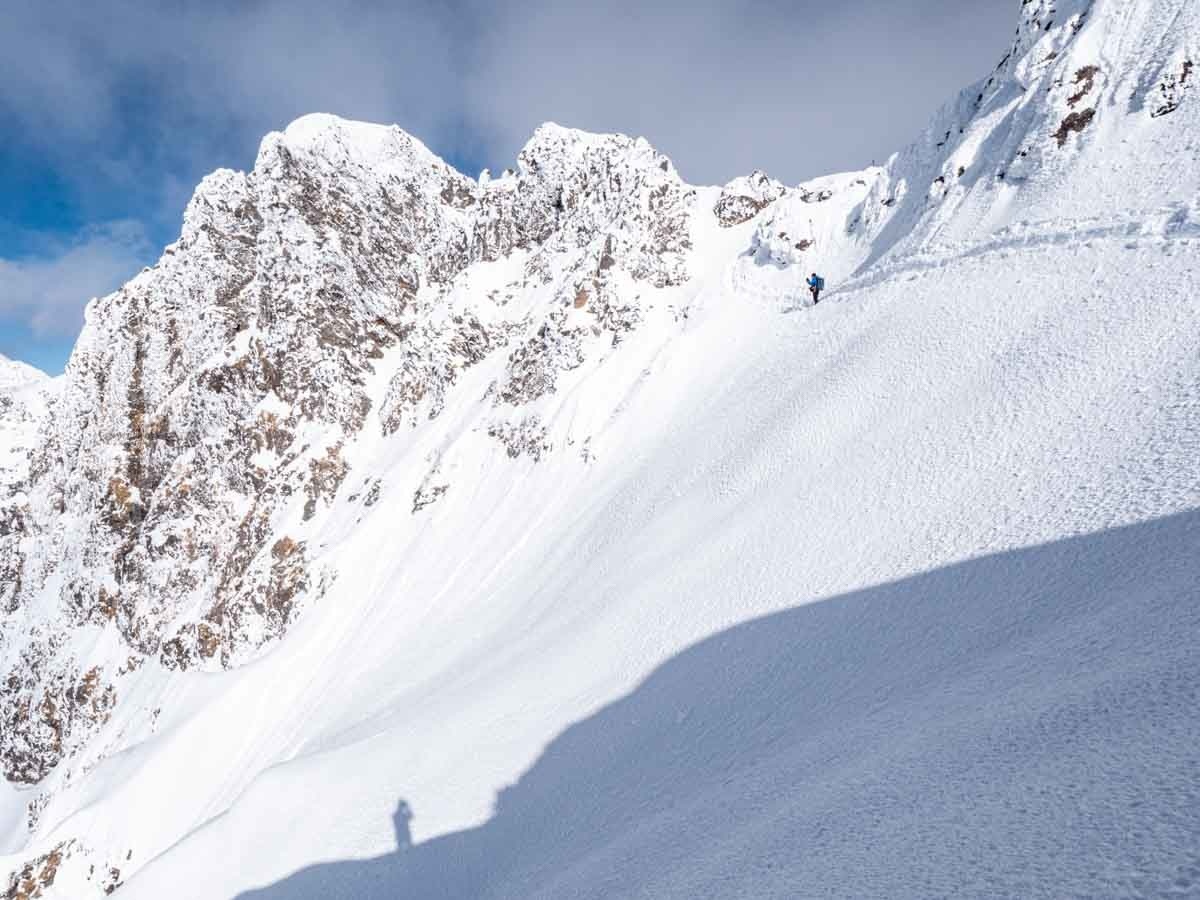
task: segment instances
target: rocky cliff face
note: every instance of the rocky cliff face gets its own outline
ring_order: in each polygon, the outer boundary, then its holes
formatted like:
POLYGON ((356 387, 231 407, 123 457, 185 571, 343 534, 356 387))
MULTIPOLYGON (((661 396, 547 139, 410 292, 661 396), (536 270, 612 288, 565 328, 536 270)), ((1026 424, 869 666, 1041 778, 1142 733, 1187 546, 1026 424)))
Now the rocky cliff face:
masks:
POLYGON ((306 539, 352 473, 347 448, 364 432, 393 434, 436 417, 459 375, 488 356, 506 355, 505 376, 491 387, 491 401, 501 412, 492 432, 512 456, 539 454, 536 420, 521 416, 522 406, 554 390, 558 374, 581 364, 591 347, 618 341, 639 323, 639 306, 615 282, 661 287, 684 283, 694 193, 645 141, 543 126, 524 149, 516 173, 481 185, 460 175, 401 130, 312 116, 265 140, 252 173, 220 171, 204 180, 187 208, 182 235, 153 267, 93 306, 62 385, 61 399, 21 485, 22 503, 7 512, 1 565, 6 574, 1 759, 6 778, 36 783, 102 725, 122 694, 122 681, 149 659, 169 669, 232 667, 244 662, 286 631, 302 604, 318 602, 337 572, 313 569, 306 539), (516 253, 522 264, 489 313, 456 309, 448 297, 471 264, 509 259, 516 253), (553 299, 541 308, 505 314, 508 299, 536 288, 553 299), (366 385, 387 378, 384 403, 374 409, 366 385), (390 370, 378 368, 388 350, 390 370))

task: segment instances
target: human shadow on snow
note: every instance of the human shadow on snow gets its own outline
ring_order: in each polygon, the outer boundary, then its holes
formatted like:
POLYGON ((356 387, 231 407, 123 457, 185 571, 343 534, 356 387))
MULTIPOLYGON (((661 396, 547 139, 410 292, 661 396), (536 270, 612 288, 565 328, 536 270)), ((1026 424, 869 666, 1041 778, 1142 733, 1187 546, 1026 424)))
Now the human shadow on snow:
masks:
POLYGON ((562 732, 517 783, 501 791, 489 822, 412 846, 408 829, 413 813, 402 800, 396 818, 399 849, 374 859, 313 865, 239 900, 543 897, 1003 897, 1151 895, 1200 889, 1200 561, 1200 511, 977 559, 760 618, 707 638, 662 664, 630 694, 562 732))

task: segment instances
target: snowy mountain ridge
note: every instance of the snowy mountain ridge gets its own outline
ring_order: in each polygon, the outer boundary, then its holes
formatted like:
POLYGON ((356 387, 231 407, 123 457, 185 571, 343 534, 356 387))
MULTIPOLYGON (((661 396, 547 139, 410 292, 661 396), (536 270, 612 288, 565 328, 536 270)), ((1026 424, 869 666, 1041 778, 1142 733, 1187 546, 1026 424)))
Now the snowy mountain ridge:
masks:
POLYGON ((0 356, 0 391, 7 393, 24 386, 48 380, 49 376, 34 367, 22 362, 0 356))
MULTIPOLYGON (((468 179, 401 130, 313 114, 264 139, 252 172, 217 171, 203 180, 187 208, 180 239, 120 291, 92 303, 67 371, 39 408, 23 406, 0 491, 0 765, 0 870, 12 868, 7 897, 159 896, 182 882, 215 899, 279 881, 279 898, 335 895, 280 880, 315 860, 370 857, 414 838, 390 819, 398 795, 416 809, 415 838, 426 843, 488 820, 496 792, 522 777, 557 733, 633 689, 660 663, 732 624, 987 554, 1183 513, 1194 507, 1195 370, 1187 365, 1196 322, 1194 250, 1200 234, 1199 108, 1194 89, 1200 20, 1184 0, 1024 0, 1013 45, 989 78, 953 99, 916 142, 880 167, 786 186, 758 172, 721 187, 692 187, 645 140, 541 126, 503 177, 468 179), (834 290, 829 304, 807 311, 803 279, 818 268, 834 290), (296 828, 302 802, 338 812, 337 826, 296 828), (1169 304, 1095 302, 1124 290, 1175 299, 1169 304), (1127 288, 1123 254, 1140 274, 1127 288)), ((414 896, 583 896, 597 847, 555 840, 558 857, 439 886, 388 870, 414 896)), ((712 896, 719 880, 677 882, 700 846, 681 824, 653 846, 681 861, 674 876, 630 866, 625 894, 712 896)), ((781 897, 804 873, 778 857, 781 897)), ((747 895, 767 896, 751 871, 734 868, 747 895)), ((1178 592, 1194 584, 1195 570, 1168 571, 1178 592)), ((738 821, 747 834, 767 822, 749 810, 738 821)))

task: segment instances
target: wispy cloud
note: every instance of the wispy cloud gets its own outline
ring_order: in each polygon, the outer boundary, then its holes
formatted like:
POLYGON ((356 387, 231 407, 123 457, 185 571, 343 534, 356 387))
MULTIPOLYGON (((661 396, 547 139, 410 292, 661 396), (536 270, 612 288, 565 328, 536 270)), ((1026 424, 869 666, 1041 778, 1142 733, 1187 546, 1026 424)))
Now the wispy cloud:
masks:
POLYGON ((55 339, 76 334, 81 326, 83 309, 89 299, 112 291, 137 272, 151 250, 143 227, 137 222, 121 221, 88 228, 69 242, 47 238, 41 254, 18 260, 0 259, 0 319, 22 326, 37 338, 55 339))

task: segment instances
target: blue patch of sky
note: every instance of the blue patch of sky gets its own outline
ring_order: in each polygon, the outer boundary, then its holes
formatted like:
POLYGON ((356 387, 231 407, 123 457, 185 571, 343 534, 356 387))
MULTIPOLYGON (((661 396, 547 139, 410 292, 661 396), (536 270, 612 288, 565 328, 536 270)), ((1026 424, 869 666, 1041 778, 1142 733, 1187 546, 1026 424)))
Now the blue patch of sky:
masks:
POLYGON ((75 337, 48 336, 36 334, 25 323, 18 321, 8 321, 0 323, 0 355, 25 362, 52 375, 62 373, 75 342, 75 337))
POLYGON ((80 211, 69 186, 56 167, 32 149, 9 140, 0 143, 0 258, 20 258, 37 252, 41 237, 47 234, 68 234, 77 231, 83 223, 80 211))

